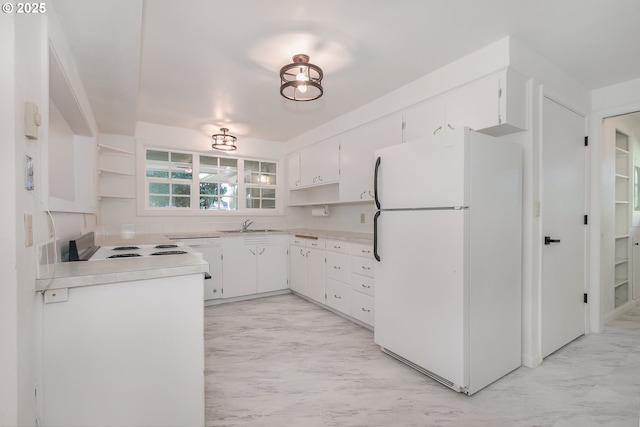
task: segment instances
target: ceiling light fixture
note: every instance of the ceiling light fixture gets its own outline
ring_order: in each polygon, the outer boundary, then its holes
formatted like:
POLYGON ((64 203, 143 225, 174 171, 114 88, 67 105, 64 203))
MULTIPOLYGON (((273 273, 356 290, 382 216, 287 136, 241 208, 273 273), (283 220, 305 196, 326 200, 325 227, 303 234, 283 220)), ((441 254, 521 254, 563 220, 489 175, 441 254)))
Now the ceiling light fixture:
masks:
POLYGON ((321 68, 313 64, 309 64, 309 56, 303 54, 293 55, 293 63, 287 65, 281 68, 280 73, 281 84, 280 89, 280 94, 285 98, 296 101, 310 101, 320 98, 323 94, 323 89, 321 84, 323 77, 323 72, 321 68))
POLYGON ((232 151, 237 149, 235 143, 237 139, 235 136, 225 133, 230 130, 227 128, 220 128, 221 134, 216 134, 212 135, 212 141, 213 139, 212 148, 214 149, 226 151, 232 151))

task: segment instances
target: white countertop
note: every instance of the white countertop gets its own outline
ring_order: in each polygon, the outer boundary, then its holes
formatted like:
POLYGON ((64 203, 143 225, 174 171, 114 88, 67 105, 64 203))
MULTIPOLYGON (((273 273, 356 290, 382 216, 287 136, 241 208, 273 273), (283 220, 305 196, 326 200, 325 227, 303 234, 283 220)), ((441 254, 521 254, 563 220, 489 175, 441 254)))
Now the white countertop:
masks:
MULTIPOLYGON (((51 275, 36 279, 36 291, 43 291, 47 289, 55 289, 97 285, 185 275, 208 272, 208 263, 196 254, 182 254, 177 255, 158 257, 145 257, 89 261, 67 262, 56 264, 51 275)), ((96 238, 96 244, 103 246, 144 245, 170 243, 169 239, 163 235, 151 234, 144 234, 132 236, 101 236, 96 238)))
MULTIPOLYGON (((90 261, 68 262, 56 264, 53 274, 36 280, 36 290, 57 289, 125 282, 208 272, 208 263, 196 254, 184 254, 179 256, 146 257, 90 261)), ((115 236, 96 236, 96 244, 102 246, 143 245, 170 243, 172 239, 209 238, 237 236, 245 233, 215 232, 172 233, 164 235, 156 234, 146 234, 115 236)), ((299 235, 369 244, 373 243, 373 234, 341 231, 309 229, 285 229, 266 232, 257 232, 263 234, 282 234, 299 235)))
MULTIPOLYGON (((279 234, 302 235, 328 239, 349 241, 359 243, 371 244, 373 241, 373 234, 356 232, 328 230, 308 229, 283 229, 281 230, 274 230, 266 232, 262 231, 255 232, 259 234, 279 234)), ((251 234, 251 228, 249 232, 237 233, 220 231, 202 232, 170 233, 165 235, 165 238, 174 240, 204 238, 209 238, 230 237, 251 234)))

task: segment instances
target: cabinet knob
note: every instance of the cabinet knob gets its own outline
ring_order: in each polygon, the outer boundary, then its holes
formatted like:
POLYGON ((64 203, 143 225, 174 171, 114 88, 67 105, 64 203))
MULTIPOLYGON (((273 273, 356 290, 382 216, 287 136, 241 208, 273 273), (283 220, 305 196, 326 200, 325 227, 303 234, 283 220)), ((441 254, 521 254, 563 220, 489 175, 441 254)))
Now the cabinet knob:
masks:
POLYGON ((361 284, 362 287, 368 289, 372 288, 371 287, 371 285, 361 284))
POLYGON ((371 309, 366 309, 363 307, 362 306, 362 311, 367 312, 371 312, 371 309))
POLYGON ((339 299, 341 299, 341 296, 339 296, 335 294, 334 293, 334 298, 339 299))

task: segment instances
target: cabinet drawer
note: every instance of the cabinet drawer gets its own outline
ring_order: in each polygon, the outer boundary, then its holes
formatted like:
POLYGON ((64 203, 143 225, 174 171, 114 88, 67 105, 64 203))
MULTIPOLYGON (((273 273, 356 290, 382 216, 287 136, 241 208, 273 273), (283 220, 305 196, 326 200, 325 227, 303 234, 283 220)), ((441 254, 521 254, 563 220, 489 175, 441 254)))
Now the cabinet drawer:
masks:
POLYGON ((351 296, 350 307, 350 313, 351 317, 355 318, 369 325, 374 326, 374 301, 373 297, 356 292, 352 292, 351 296))
POLYGON ((373 245, 351 243, 351 254, 357 256, 365 257, 370 258, 368 257, 373 257, 373 245))
POLYGON ((325 285, 326 295, 326 304, 331 307, 346 314, 350 314, 350 299, 351 289, 349 285, 341 283, 327 278, 325 285))
POLYGON ((336 252, 348 254, 350 253, 350 244, 346 242, 342 241, 337 241, 329 240, 331 241, 326 241, 326 250, 336 252))
POLYGON ((350 267, 350 255, 327 251, 326 254, 326 267, 325 272, 327 277, 346 283, 350 283, 351 270, 350 267))
POLYGON ((289 238, 289 242, 291 245, 306 246, 306 241, 310 240, 308 239, 295 236, 290 236, 289 238))
POLYGON ((355 291, 363 293, 372 296, 374 295, 374 277, 365 276, 358 274, 353 273, 351 281, 352 289, 355 291))
POLYGON ((358 274, 364 275, 366 276, 373 277, 374 273, 373 266, 373 258, 366 258, 354 256, 352 259, 352 272, 358 274))
POLYGON ((308 247, 320 249, 325 249, 325 241, 321 240, 318 240, 306 239, 306 246, 308 247))

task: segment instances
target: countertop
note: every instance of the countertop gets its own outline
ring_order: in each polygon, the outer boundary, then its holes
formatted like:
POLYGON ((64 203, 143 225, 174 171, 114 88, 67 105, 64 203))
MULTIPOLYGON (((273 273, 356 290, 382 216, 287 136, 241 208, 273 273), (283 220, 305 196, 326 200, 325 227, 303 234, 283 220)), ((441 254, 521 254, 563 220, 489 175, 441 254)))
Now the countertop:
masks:
MULTIPOLYGON (((65 262, 56 264, 51 275, 36 279, 36 291, 43 291, 49 289, 56 289, 108 284, 194 274, 208 272, 208 263, 196 254, 184 254, 178 256, 146 257, 92 261, 65 262)), ((162 235, 147 234, 143 235, 117 237, 111 236, 103 236, 96 239, 97 244, 103 246, 132 245, 145 245, 165 243, 170 243, 169 239, 162 235)))
MULTIPOLYGON (((279 229, 281 230, 259 231, 257 233, 266 235, 271 234, 279 234, 300 235, 337 240, 349 241, 356 243, 373 244, 373 233, 366 233, 330 230, 306 229, 279 229)), ((171 240, 182 240, 202 238, 213 238, 238 236, 250 234, 251 229, 245 233, 233 233, 221 231, 201 232, 175 233, 166 234, 165 237, 171 240)))
MULTIPOLYGON (((201 273, 208 272, 208 263, 196 254, 185 254, 178 256, 150 257, 57 263, 51 275, 36 280, 36 290, 41 292, 45 290, 97 285, 201 273)), ((168 243, 172 240, 185 239, 226 237, 242 235, 246 233, 232 233, 216 231, 212 232, 174 233, 164 234, 145 234, 117 236, 96 236, 96 244, 100 246, 141 245, 168 243)), ((373 234, 352 232, 310 229, 284 229, 269 231, 257 231, 261 234, 280 234, 299 235, 369 244, 373 243, 373 234)))

